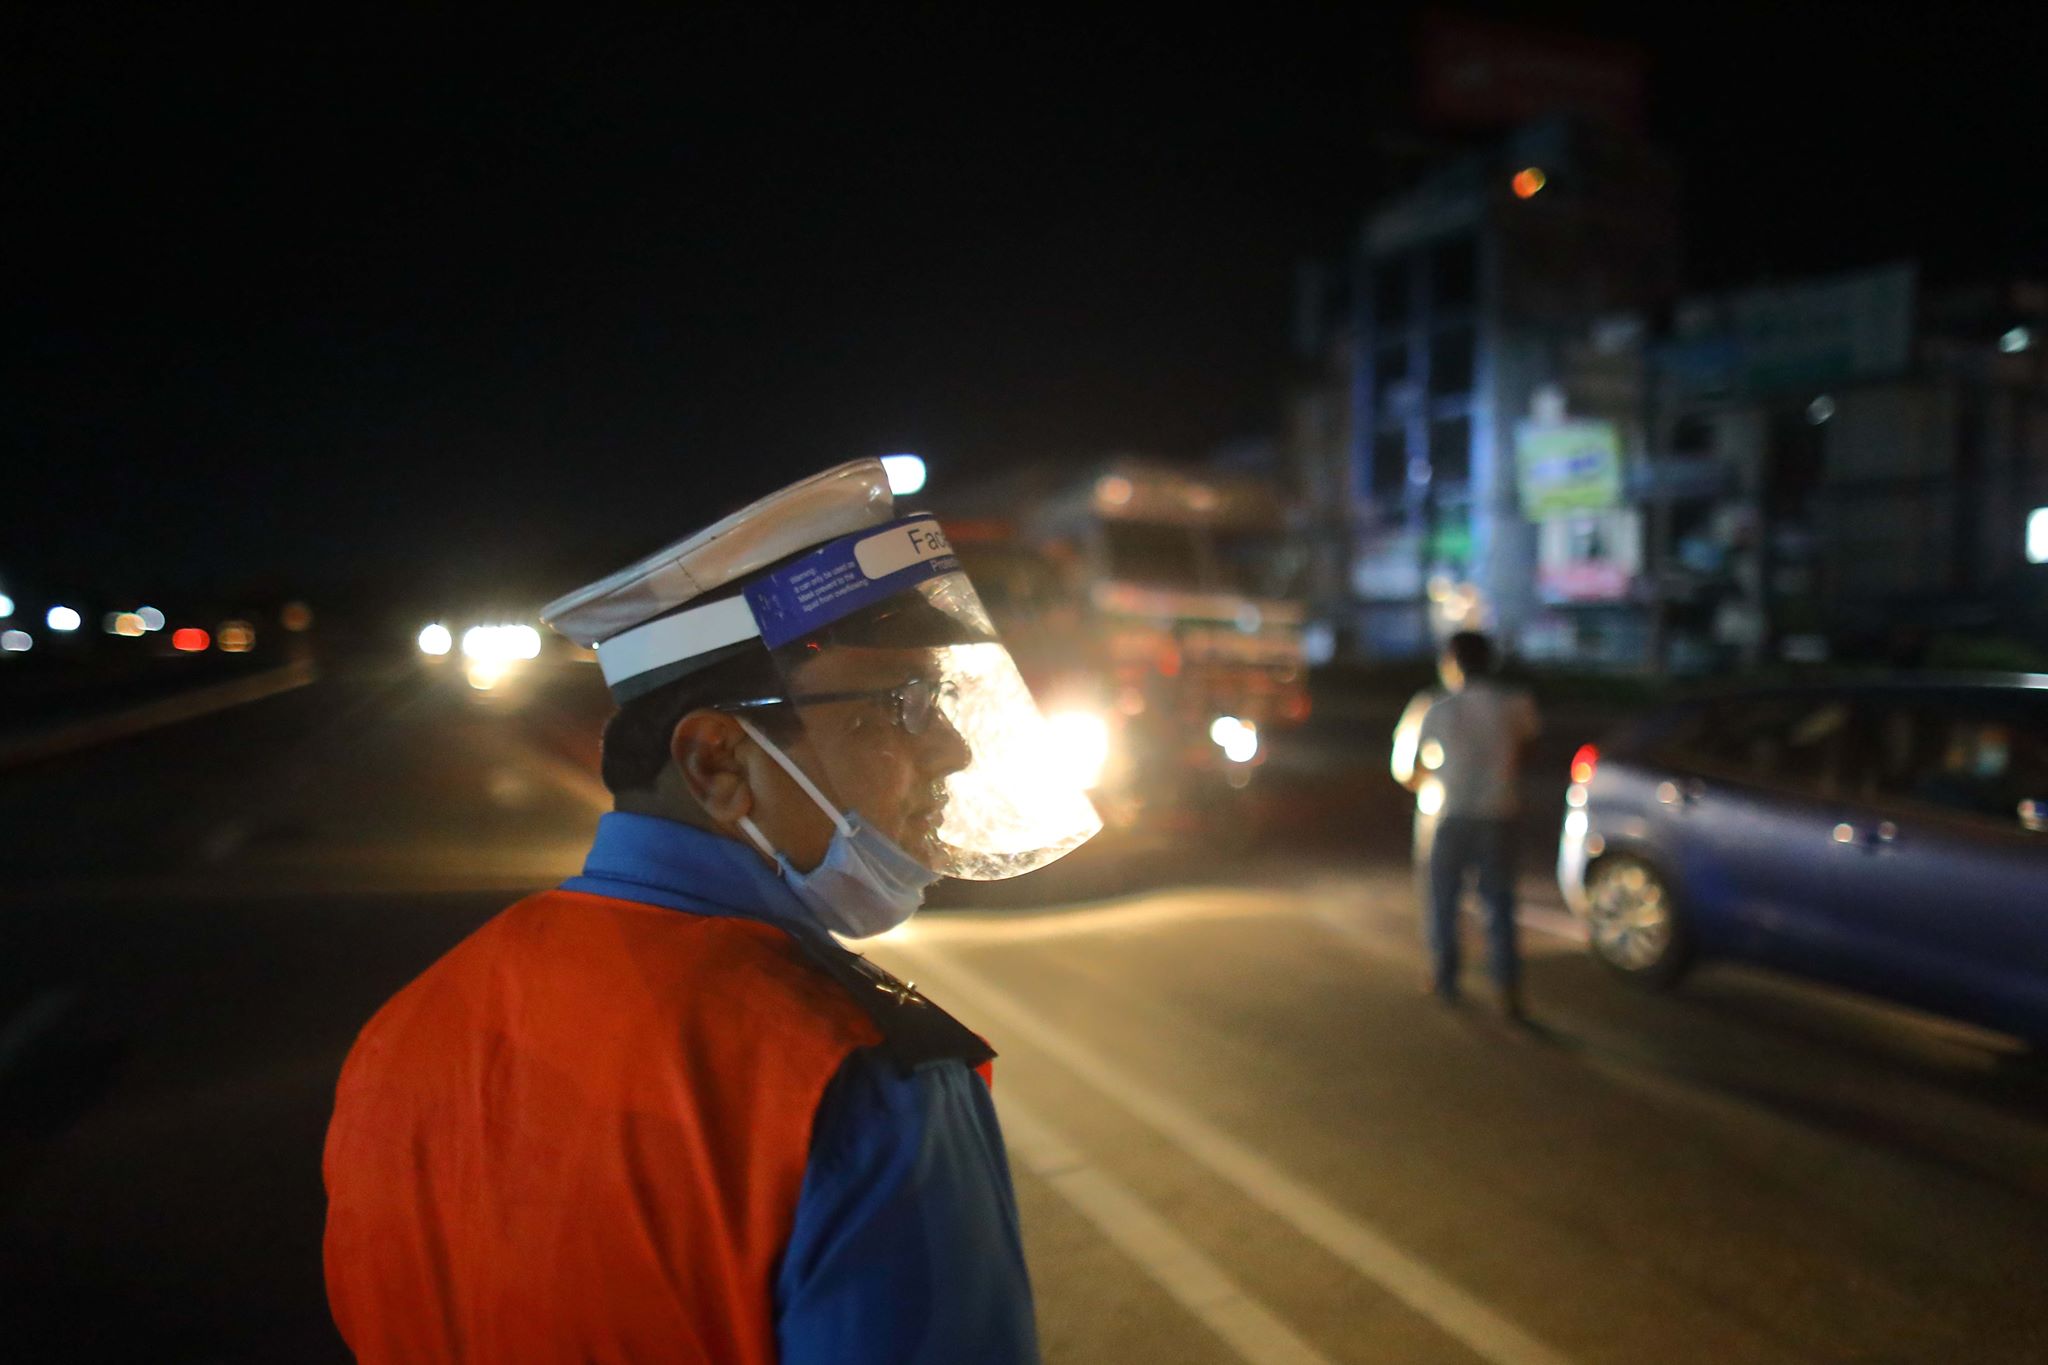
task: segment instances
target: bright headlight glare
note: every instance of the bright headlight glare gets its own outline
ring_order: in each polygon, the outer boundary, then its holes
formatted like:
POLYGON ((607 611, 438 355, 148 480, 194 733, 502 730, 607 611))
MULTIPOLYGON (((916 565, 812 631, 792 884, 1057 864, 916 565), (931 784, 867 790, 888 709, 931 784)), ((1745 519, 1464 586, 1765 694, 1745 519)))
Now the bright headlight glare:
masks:
POLYGON ((1222 716, 1213 720, 1209 733, 1212 742, 1222 749, 1226 758, 1234 763, 1250 763, 1259 751, 1259 740, 1256 725, 1233 716, 1222 716))
POLYGON ((511 665, 511 660, 495 658, 488 659, 471 657, 465 664, 465 677, 471 687, 479 691, 489 691, 502 681, 511 665))
POLYGON ((1049 739, 1056 761, 1082 789, 1093 789, 1099 782, 1108 757, 1110 740, 1108 724, 1101 716, 1089 711, 1070 710, 1052 713, 1047 719, 1049 739))
POLYGON ((503 663, 538 658, 541 642, 538 631, 528 625, 480 625, 469 628, 462 636, 461 651, 466 658, 482 661, 503 663))
POLYGON ((418 647, 423 653, 433 656, 447 655, 453 644, 451 633, 445 625, 434 623, 428 625, 421 630, 418 637, 418 647))

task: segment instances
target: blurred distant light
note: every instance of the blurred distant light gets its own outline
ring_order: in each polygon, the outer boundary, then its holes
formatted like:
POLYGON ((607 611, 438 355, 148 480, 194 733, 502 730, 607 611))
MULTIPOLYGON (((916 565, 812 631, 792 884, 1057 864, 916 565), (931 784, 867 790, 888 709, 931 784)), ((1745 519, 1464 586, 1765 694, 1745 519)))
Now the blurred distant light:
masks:
POLYGON ((1048 717, 1044 738, 1051 760, 1067 776, 1084 789, 1094 789, 1099 783, 1110 752, 1110 729, 1106 718, 1092 711, 1073 710, 1054 713, 1048 717))
POLYGON ((904 496, 918 493, 925 487, 927 476, 925 462, 915 454, 904 453, 885 456, 881 460, 893 495, 904 496))
POLYGON ((1823 394, 1812 400, 1806 408, 1806 417, 1810 424, 1817 425, 1823 424, 1832 418, 1837 410, 1836 402, 1831 396, 1823 394))
POLYGON ((2015 326, 2002 334, 1998 344, 2000 351, 2009 354, 2025 352, 2032 346, 2033 340, 2031 329, 2024 326, 2015 326))
POLYGON ((444 624, 432 623, 423 628, 418 635, 418 647, 422 652, 431 656, 442 656, 448 654, 453 645, 452 634, 444 624))
POLYGON ((461 640, 461 651, 464 657, 481 661, 506 663, 537 658, 541 647, 539 631, 529 625, 481 625, 466 629, 461 640))
POLYGON ((209 633, 203 629, 195 627, 183 627, 174 631, 171 636, 171 643, 177 651, 189 653, 203 652, 209 648, 211 641, 209 633))
POLYGON ((142 620, 145 630, 152 632, 160 631, 166 623, 166 619, 163 613, 152 606, 143 606, 137 609, 136 615, 142 620))
POLYGON ((2048 507, 2041 507, 2032 510, 2028 516, 2026 532, 2026 551, 2028 562, 2035 564, 2048 564, 2048 507))
POLYGON ((217 638, 217 647, 224 653, 245 653, 252 651, 255 641, 255 631, 249 622, 242 620, 231 620, 221 624, 217 638))
POLYGON ((1130 480, 1121 476, 1111 475, 1098 480, 1097 495, 1102 503, 1112 506, 1123 506, 1131 500, 1134 490, 1130 480))
POLYGON ((9 653, 21 653, 29 651, 33 646, 33 640, 29 633, 18 629, 11 629, 0 633, 0 650, 9 653))
POLYGON ((58 605, 50 608, 46 614, 46 624, 50 630, 61 632, 72 632, 77 630, 83 622, 79 612, 68 606, 58 605))
POLYGON ((0 592, 0 619, 11 617, 15 609, 15 604, 12 598, 0 592))
POLYGON ((1213 721, 1209 733, 1212 742, 1222 749, 1226 758, 1235 763, 1248 763, 1257 755, 1259 747, 1258 731, 1254 724, 1233 716, 1220 716, 1213 721))
POLYGON ((469 657, 464 664, 465 677, 470 687, 476 691, 489 692, 504 680, 513 667, 513 660, 506 658, 469 657))
POLYGON ((103 618, 103 628, 106 633, 126 637, 138 637, 146 633, 140 616, 131 612, 109 613, 103 618))
POLYGON ((1305 661, 1312 667, 1319 667, 1330 663, 1337 653, 1337 636, 1334 627, 1326 622, 1312 622, 1303 629, 1302 644, 1305 661))
POLYGON ((313 614, 309 606, 301 601, 294 601, 286 604, 280 611, 280 623, 287 632, 301 633, 309 629, 313 623, 313 614))
POLYGON ((1532 166, 1523 168, 1512 177, 1511 188, 1517 198, 1525 200, 1532 198, 1547 186, 1547 177, 1544 171, 1537 167, 1532 166))

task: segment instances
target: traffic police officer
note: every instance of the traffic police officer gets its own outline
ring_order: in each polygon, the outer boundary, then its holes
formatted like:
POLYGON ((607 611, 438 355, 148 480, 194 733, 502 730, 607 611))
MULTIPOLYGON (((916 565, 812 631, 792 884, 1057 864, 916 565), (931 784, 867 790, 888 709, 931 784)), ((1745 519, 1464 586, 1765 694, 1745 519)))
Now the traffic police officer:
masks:
POLYGON ((604 774, 614 797, 581 876, 502 911, 400 992, 366 1025, 344 1067, 325 1150, 327 1291, 341 1332, 362 1362, 785 1362, 1017 1362, 1037 1359, 1030 1296, 1003 1147, 988 1091, 989 1047, 936 1005, 841 945, 903 923, 939 875, 1001 878, 1058 858, 1100 827, 1084 795, 1047 765, 1040 718, 935 521, 896 515, 879 461, 860 461, 808 479, 542 610, 544 620, 597 653, 619 709, 606 728, 604 774))

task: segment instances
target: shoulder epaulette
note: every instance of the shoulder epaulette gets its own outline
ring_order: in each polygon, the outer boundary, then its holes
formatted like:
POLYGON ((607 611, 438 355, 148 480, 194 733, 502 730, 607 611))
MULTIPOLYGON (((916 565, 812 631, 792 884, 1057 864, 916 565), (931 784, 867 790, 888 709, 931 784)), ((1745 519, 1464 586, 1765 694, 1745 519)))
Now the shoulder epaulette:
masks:
POLYGON ((926 1062, 954 1058, 974 1068, 996 1056, 984 1040, 917 990, 914 983, 904 981, 822 934, 799 933, 794 937, 807 956, 847 992, 883 1035, 883 1048, 905 1073, 926 1062))

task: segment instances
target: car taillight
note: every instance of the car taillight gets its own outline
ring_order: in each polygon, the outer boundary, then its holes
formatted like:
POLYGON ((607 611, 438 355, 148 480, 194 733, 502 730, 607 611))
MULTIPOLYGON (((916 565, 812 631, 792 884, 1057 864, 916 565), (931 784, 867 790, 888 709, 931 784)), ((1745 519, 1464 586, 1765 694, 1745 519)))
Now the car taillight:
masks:
POLYGON ((1596 770, 1599 756, 1597 747, 1591 744, 1587 744, 1580 747, 1571 760, 1569 771, 1571 780, 1575 783, 1583 784, 1591 781, 1596 770))

